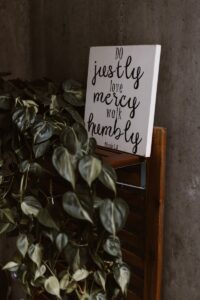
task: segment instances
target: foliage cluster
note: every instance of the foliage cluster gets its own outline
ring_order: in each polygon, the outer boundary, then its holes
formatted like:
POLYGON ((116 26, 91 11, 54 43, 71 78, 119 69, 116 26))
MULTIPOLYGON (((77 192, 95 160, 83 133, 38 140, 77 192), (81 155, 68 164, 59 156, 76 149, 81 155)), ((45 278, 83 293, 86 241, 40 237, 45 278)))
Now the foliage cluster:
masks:
POLYGON ((30 298, 39 294, 57 299, 104 300, 116 299, 118 295, 126 294, 130 273, 127 265, 123 262, 120 241, 117 235, 118 231, 124 226, 128 212, 127 204, 117 196, 115 171, 109 166, 104 164, 101 159, 95 155, 96 142, 93 138, 89 138, 81 116, 84 108, 85 92, 79 83, 69 80, 60 85, 48 80, 43 80, 31 83, 17 80, 6 81, 1 78, 0 85, 0 234, 6 234, 10 236, 16 236, 16 252, 13 258, 2 268, 10 271, 13 278, 20 280, 30 298))

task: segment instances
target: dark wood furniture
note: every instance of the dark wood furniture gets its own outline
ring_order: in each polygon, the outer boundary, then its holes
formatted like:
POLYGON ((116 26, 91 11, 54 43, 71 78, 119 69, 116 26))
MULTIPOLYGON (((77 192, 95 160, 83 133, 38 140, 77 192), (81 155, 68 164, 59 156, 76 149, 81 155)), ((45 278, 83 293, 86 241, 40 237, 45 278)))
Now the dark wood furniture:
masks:
POLYGON ((163 257, 163 235, 164 213, 164 198, 165 176, 166 144, 166 130, 162 128, 154 128, 151 157, 147 159, 125 153, 121 153, 101 148, 98 149, 98 154, 102 156, 104 160, 115 168, 118 174, 118 192, 128 203, 130 208, 130 212, 126 226, 120 234, 123 248, 124 259, 129 265, 131 269, 131 281, 129 290, 127 300, 161 300, 162 275, 163 257))

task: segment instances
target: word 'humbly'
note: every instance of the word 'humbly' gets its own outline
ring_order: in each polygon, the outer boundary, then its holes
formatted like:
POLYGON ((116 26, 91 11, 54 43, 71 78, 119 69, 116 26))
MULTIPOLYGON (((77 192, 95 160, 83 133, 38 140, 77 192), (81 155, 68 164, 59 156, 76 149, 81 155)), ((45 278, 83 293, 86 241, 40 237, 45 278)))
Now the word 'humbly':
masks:
POLYGON ((94 120, 94 114, 90 112, 89 118, 87 122, 88 131, 90 132, 92 136, 96 135, 114 137, 116 141, 120 139, 119 138, 123 137, 126 143, 131 142, 133 146, 132 151, 133 154, 136 154, 138 149, 139 144, 141 143, 142 139, 139 132, 135 133, 131 131, 131 122, 129 119, 126 123, 124 129, 120 128, 117 123, 118 119, 116 118, 114 122, 114 126, 109 125, 109 126, 98 123, 96 124, 94 120))

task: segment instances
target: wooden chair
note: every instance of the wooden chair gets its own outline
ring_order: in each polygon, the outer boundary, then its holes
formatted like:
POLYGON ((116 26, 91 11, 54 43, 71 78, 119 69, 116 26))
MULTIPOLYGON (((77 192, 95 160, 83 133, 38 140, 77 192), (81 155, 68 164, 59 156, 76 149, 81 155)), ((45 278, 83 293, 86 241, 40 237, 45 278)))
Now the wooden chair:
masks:
POLYGON ((154 128, 151 157, 146 159, 141 157, 102 148, 98 148, 98 154, 102 156, 107 163, 112 165, 116 170, 118 174, 118 192, 128 203, 130 208, 130 212, 126 226, 122 232, 120 232, 120 237, 122 241, 124 259, 131 268, 131 280, 127 300, 161 300, 161 294, 163 257, 163 235, 164 213, 164 198, 165 176, 166 144, 166 130, 163 128, 154 128))

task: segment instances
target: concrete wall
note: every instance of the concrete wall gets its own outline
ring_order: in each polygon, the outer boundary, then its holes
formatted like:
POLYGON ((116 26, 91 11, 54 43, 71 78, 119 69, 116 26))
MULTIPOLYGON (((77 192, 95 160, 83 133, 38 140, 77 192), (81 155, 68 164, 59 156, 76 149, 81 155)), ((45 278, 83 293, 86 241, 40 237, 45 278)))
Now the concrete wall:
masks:
POLYGON ((93 45, 138 44, 145 44, 160 43, 162 47, 162 56, 157 100, 156 119, 155 124, 167 127, 168 133, 167 178, 167 191, 165 225, 165 256, 163 300, 200 300, 200 294, 200 201, 199 197, 200 185, 200 157, 199 153, 200 143, 200 99, 200 2, 196 0, 73 0, 36 0, 32 1, 0 0, 0 66, 5 69, 9 68, 17 75, 39 77, 45 75, 55 79, 73 78, 86 82, 88 55, 89 47, 93 45))
POLYGON ((31 68, 30 35, 30 21, 29 14, 30 10, 29 1, 25 0, 0 0, 0 72, 12 72, 13 77, 19 76, 23 78, 26 77, 30 77, 31 68))

